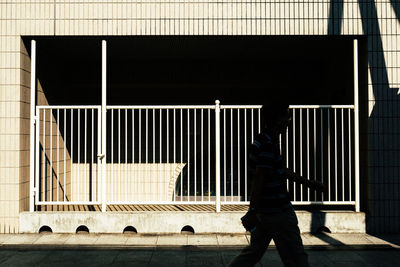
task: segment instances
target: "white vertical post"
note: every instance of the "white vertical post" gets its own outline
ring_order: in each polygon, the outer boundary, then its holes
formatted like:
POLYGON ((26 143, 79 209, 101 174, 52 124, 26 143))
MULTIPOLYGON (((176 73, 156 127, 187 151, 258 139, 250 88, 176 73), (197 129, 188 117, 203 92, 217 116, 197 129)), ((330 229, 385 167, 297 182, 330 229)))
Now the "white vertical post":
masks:
POLYGON ((359 99, 358 94, 359 90, 358 85, 358 42, 356 38, 353 42, 354 52, 354 109, 354 122, 355 148, 354 146, 355 152, 355 202, 356 204, 355 211, 358 212, 360 211, 360 196, 359 165, 359 99))
POLYGON ((101 117, 102 120, 101 125, 101 181, 102 195, 101 199, 102 203, 102 212, 106 212, 106 154, 106 121, 107 89, 106 85, 107 77, 106 78, 107 70, 106 62, 107 42, 104 40, 102 40, 102 94, 101 117))
POLYGON ((30 105, 30 115, 31 113, 30 120, 31 124, 30 131, 30 202, 29 209, 32 213, 34 210, 35 195, 38 196, 37 191, 34 191, 38 185, 34 186, 35 176, 34 178, 35 172, 35 162, 36 162, 34 157, 35 153, 35 128, 36 116, 35 112, 36 100, 36 41, 32 39, 31 44, 31 82, 30 86, 31 90, 30 105))
POLYGON ((220 212, 221 208, 220 195, 220 101, 216 99, 215 104, 215 129, 216 145, 215 143, 216 157, 216 193, 215 191, 216 197, 216 212, 220 212))

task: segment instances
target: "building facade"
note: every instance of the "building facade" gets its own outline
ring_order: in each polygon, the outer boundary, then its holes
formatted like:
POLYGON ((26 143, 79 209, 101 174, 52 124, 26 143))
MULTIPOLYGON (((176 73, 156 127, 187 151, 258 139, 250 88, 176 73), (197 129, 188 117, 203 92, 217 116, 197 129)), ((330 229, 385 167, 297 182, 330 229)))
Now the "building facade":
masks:
MULTIPOLYGON (((353 38, 364 38, 366 46, 367 97, 362 99, 366 116, 366 126, 360 130, 360 136, 368 143, 361 151, 365 157, 365 164, 361 163, 362 199, 361 208, 367 215, 367 232, 400 232, 400 157, 399 95, 400 77, 400 2, 393 0, 315 1, 208 1, 130 1, 126 0, 94 1, 44 1, 1 0, 0 6, 0 233, 19 233, 19 214, 23 211, 29 211, 30 173, 30 85, 31 63, 30 48, 23 38, 28 37, 32 39, 41 37, 96 36, 103 38, 119 36, 320 36, 356 36, 353 38)), ((46 104, 47 100, 38 80, 38 103, 46 104)))

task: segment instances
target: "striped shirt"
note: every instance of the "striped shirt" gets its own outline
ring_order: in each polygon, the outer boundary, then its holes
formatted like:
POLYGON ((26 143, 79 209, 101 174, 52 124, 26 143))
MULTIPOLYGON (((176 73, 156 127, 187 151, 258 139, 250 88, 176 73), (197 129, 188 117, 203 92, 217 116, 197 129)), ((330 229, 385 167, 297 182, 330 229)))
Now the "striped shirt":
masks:
POLYGON ((256 136, 254 141, 249 150, 248 161, 248 168, 251 176, 255 175, 256 168, 259 168, 264 174, 262 177, 262 188, 259 189, 260 193, 252 205, 257 212, 266 213, 272 213, 281 212, 287 208, 291 207, 290 198, 287 191, 286 180, 284 176, 283 161, 280 152, 278 143, 272 139, 266 128, 261 133, 256 136))

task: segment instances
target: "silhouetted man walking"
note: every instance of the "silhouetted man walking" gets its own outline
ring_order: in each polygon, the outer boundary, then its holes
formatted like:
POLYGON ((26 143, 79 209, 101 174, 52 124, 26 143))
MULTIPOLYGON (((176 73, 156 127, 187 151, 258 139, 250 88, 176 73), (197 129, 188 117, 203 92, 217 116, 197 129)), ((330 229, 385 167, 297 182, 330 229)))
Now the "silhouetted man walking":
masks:
POLYGON ((249 149, 248 162, 248 168, 252 183, 250 206, 249 210, 242 220, 244 227, 251 232, 251 238, 250 245, 242 250, 242 252, 231 262, 229 266, 254 266, 262 257, 272 239, 274 240, 280 256, 285 266, 308 266, 308 257, 304 250, 298 226, 298 221, 290 200, 290 197, 287 191, 286 179, 293 180, 314 189, 324 189, 323 184, 312 182, 291 172, 283 167, 283 163, 279 148, 279 134, 285 132, 291 117, 287 105, 281 104, 274 104, 263 108, 261 112, 264 126, 260 134, 257 135, 254 142, 249 149))

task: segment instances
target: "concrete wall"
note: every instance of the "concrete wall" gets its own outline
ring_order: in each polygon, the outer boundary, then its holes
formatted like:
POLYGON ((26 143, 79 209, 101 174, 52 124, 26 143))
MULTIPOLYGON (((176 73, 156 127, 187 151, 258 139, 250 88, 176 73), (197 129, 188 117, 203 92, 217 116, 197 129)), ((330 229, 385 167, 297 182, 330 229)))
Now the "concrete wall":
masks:
MULTIPOLYGON (((88 227, 90 233, 122 233, 123 229, 128 226, 134 226, 138 233, 179 233, 186 224, 194 228, 195 233, 244 233, 245 231, 239 218, 243 216, 246 212, 225 212, 221 213, 211 212, 185 211, 173 212, 169 211, 167 212, 109 212, 105 213, 99 212, 73 212, 69 213, 59 212, 39 212, 33 213, 25 212, 21 213, 20 220, 20 231, 24 233, 38 233, 40 228, 45 225, 50 227, 54 233, 75 233, 77 228, 81 225, 88 227)), ((346 211, 339 212, 331 211, 313 213, 305 211, 296 211, 301 232, 314 232, 318 229, 323 226, 327 227, 333 233, 361 233, 365 232, 365 213, 358 213, 346 211)))
POLYGON ((399 117, 398 92, 400 84, 400 8, 398 2, 389 0, 329 1, 319 2, 311 1, 293 2, 289 1, 245 2, 194 2, 114 1, 39 1, 15 1, 1 0, 0 6, 0 232, 18 232, 18 211, 26 210, 29 167, 28 155, 29 139, 29 85, 30 77, 28 54, 21 40, 21 36, 58 35, 259 35, 368 35, 368 53, 369 75, 368 83, 369 119, 369 128, 362 132, 363 136, 369 138, 369 148, 370 158, 367 164, 362 166, 364 175, 369 172, 370 180, 362 180, 368 193, 364 208, 368 211, 367 226, 369 231, 380 232, 400 232, 399 143, 399 117))

